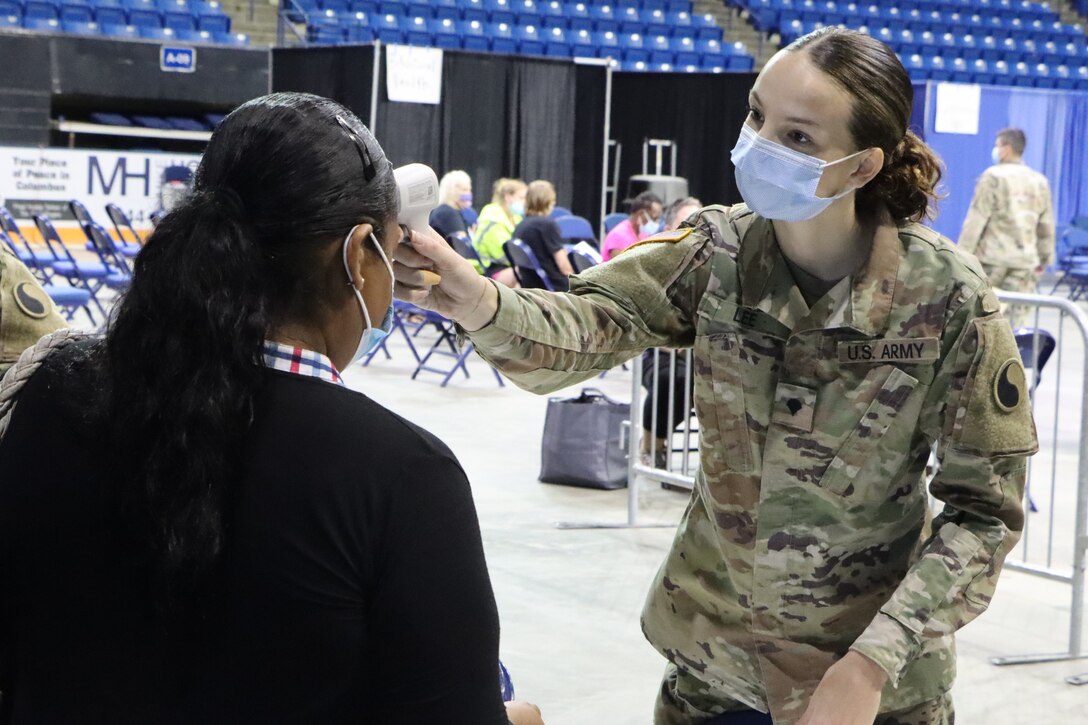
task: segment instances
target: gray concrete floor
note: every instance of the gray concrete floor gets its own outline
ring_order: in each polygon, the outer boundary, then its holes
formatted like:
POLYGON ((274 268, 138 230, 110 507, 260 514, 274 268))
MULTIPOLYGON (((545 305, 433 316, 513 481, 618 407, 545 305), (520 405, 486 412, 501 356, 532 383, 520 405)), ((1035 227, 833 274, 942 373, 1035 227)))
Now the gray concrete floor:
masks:
MULTIPOLYGON (((368 367, 347 370, 347 383, 439 436, 457 453, 472 482, 489 565, 502 623, 501 655, 513 675, 518 696, 540 704, 548 725, 648 725, 664 661, 643 639, 638 616, 649 584, 670 543, 672 528, 562 530, 555 526, 560 521, 624 522, 627 515, 627 491, 601 492, 538 483, 540 443, 547 400, 511 386, 500 389, 484 362, 474 355, 469 360, 470 380, 458 374, 445 389, 439 386, 439 377, 425 372, 412 381, 413 360, 400 338, 393 336, 391 361, 378 358, 368 367)), ((998 725, 1088 723, 1088 688, 1065 684, 1064 677, 1088 671, 1088 660, 998 668, 988 663, 990 656, 1062 651, 1066 648, 1070 606, 1069 586, 1006 570, 990 610, 963 630, 959 638, 959 676, 955 688, 959 723, 998 725)), ((1053 498, 1048 484, 1052 474, 1036 466, 1033 481, 1042 512, 1032 515, 1032 525, 1045 534, 1052 499, 1056 505, 1054 565, 1068 567, 1072 547, 1071 510, 1079 420, 1080 390, 1064 382, 1061 393, 1049 388, 1058 376, 1045 377, 1038 395, 1041 436, 1058 416, 1058 481, 1053 498), (1059 410, 1061 400, 1074 405, 1059 410)), ((640 521, 675 524, 688 496, 645 484, 640 487, 640 521)), ((630 373, 617 370, 591 383, 619 400, 631 400, 630 373)), ((1077 351, 1064 350, 1063 364, 1078 375, 1084 352, 1079 342, 1077 351)), ((1046 547, 1033 541, 1030 562, 1046 547)))

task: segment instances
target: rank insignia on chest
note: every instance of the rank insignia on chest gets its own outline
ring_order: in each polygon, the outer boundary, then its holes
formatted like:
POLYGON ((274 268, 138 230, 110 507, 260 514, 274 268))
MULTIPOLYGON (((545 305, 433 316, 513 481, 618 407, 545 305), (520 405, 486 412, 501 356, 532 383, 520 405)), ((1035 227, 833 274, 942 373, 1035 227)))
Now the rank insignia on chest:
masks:
POLYGON ((866 341, 840 342, 837 347, 838 359, 841 364, 864 363, 896 363, 917 364, 937 361, 940 353, 939 338, 909 338, 866 341))

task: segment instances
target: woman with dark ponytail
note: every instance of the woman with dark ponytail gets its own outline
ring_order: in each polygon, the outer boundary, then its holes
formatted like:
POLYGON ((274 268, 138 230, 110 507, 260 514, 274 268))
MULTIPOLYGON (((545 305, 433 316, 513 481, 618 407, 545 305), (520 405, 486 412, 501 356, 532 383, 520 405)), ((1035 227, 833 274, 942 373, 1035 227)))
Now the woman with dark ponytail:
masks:
POLYGON ((523 703, 506 710, 499 695, 497 616, 468 483, 453 454, 436 438, 342 384, 339 372, 378 343, 392 320, 393 252, 402 238, 393 168, 373 136, 348 110, 327 99, 301 94, 274 94, 246 103, 227 117, 212 136, 187 199, 161 222, 136 260, 132 287, 118 305, 104 337, 69 344, 54 351, 24 384, 0 447, 0 720, 78 723, 335 722, 504 724, 539 723, 537 711, 523 703))
POLYGON ((694 402, 700 426, 700 466, 690 503, 643 611, 644 635, 669 660, 653 720, 659 725, 775 722, 805 725, 939 725, 953 722, 950 691, 955 669, 953 633, 987 608, 1004 558, 1021 534, 1025 460, 1037 447, 1023 367, 1008 325, 977 261, 919 222, 930 212, 941 168, 933 152, 908 129, 914 88, 892 49, 865 34, 830 27, 806 36, 776 54, 761 71, 750 94, 750 112, 731 155, 744 205, 705 208, 675 231, 659 234, 572 279, 570 294, 500 288, 481 278, 442 242, 419 237, 397 254, 407 298, 459 321, 480 353, 522 386, 542 393, 577 383, 655 346, 693 347, 694 402), (931 526, 926 526, 929 493, 945 504, 931 526), (931 482, 925 472, 934 443, 942 465, 931 482), (434 286, 412 267, 436 270, 442 280, 434 286))

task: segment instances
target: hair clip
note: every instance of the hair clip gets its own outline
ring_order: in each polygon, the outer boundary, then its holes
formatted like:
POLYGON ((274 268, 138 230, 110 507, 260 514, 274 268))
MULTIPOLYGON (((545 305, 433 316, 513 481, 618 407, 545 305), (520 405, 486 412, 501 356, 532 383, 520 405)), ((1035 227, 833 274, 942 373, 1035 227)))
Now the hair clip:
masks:
POLYGON ((347 133, 349 137, 355 145, 359 154, 363 167, 364 179, 368 184, 376 175, 376 170, 371 160, 369 152, 366 145, 358 135, 351 127, 342 116, 337 115, 336 119, 339 124, 347 133))

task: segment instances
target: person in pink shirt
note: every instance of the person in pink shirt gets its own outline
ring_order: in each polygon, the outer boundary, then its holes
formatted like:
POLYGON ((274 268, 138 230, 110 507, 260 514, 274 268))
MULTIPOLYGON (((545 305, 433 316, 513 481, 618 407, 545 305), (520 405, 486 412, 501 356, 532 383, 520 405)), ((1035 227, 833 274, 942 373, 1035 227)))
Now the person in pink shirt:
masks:
POLYGON ((630 217, 617 225, 606 235, 601 248, 602 260, 607 261, 624 249, 660 231, 662 227, 663 202, 657 195, 649 191, 643 191, 630 202, 630 217))

